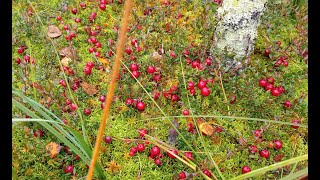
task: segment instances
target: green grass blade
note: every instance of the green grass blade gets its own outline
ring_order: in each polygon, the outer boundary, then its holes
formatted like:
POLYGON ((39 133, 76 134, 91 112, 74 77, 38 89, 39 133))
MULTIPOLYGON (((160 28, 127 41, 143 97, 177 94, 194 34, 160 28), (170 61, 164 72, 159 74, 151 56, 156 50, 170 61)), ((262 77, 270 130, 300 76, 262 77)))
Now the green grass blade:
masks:
POLYGON ((304 175, 308 175, 308 167, 304 169, 288 175, 288 176, 285 177, 279 180, 288 180, 297 179, 297 178, 302 176, 304 175))

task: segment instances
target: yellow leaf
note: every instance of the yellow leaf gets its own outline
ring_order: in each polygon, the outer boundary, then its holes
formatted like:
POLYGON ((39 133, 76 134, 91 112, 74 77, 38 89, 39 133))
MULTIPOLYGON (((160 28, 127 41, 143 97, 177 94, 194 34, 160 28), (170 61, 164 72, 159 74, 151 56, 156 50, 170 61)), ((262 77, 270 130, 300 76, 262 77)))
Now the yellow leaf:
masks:
POLYGON ((49 154, 50 152, 50 157, 53 158, 59 153, 62 148, 63 147, 58 144, 53 142, 49 142, 51 143, 47 144, 46 149, 49 154))
POLYGON ((121 168, 121 166, 117 164, 114 160, 113 160, 109 162, 107 170, 110 172, 114 173, 120 170, 121 168))
POLYGON ((198 126, 200 131, 209 136, 211 136, 214 132, 214 128, 212 127, 213 126, 204 121, 200 119, 198 119, 198 126))

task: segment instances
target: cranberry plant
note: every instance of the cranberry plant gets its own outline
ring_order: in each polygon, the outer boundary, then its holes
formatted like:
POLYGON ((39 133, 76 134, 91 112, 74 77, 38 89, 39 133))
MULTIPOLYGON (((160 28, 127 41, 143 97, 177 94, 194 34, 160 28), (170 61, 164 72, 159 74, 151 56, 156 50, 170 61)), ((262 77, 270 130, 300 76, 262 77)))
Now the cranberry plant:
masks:
MULTIPOLYGON (((98 179, 124 178, 155 179, 160 177, 166 179, 242 179, 252 177, 263 179, 288 177, 293 178, 307 173, 308 113, 308 84, 307 5, 302 3, 301 8, 292 8, 298 3, 282 2, 270 2, 258 30, 254 53, 246 59, 245 69, 234 73, 227 71, 223 65, 225 57, 210 50, 214 41, 215 13, 223 1, 177 1, 171 0, 157 1, 144 0, 135 2, 127 34, 127 41, 117 86, 95 174, 98 179)), ((13 169, 12 173, 15 178, 84 178, 87 174, 106 98, 107 91, 117 43, 124 0, 76 1, 19 1, 13 1, 12 77, 13 97, 13 169), (52 141, 55 146, 48 146, 52 141)))

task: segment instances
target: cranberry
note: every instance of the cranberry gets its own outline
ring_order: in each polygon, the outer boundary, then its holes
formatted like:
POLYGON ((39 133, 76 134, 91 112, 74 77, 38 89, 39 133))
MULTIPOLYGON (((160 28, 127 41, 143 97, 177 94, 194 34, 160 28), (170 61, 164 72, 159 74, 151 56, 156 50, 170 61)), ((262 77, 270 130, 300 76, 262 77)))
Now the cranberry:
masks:
POLYGON ((214 129, 216 130, 214 131, 219 133, 223 131, 223 128, 220 126, 218 126, 214 129))
POLYGON ((178 151, 174 149, 173 150, 169 150, 169 152, 167 152, 168 157, 171 158, 177 158, 172 154, 178 155, 178 151))
POLYGON ((21 63, 21 59, 19 58, 17 58, 16 61, 17 64, 20 64, 21 63))
POLYGON ((194 68, 198 67, 200 63, 197 61, 192 61, 191 65, 193 69, 194 68))
POLYGON ((285 92, 285 88, 284 90, 283 86, 279 86, 278 88, 282 94, 283 93, 285 92))
POLYGON ((101 43, 100 42, 96 42, 94 46, 97 48, 101 48, 101 43))
POLYGON ((146 133, 147 135, 147 130, 143 128, 139 130, 139 135, 140 137, 144 137, 145 135, 146 133))
POLYGON ((143 49, 139 46, 137 46, 136 49, 137 52, 141 52, 142 50, 143 49))
POLYGON ((89 49, 89 53, 91 53, 95 52, 95 48, 94 47, 90 47, 89 49))
POLYGON ((36 130, 33 135, 35 136, 33 137, 43 137, 44 134, 42 130, 36 130))
POLYGON ((144 111, 146 105, 144 104, 146 103, 144 103, 140 101, 141 102, 137 102, 136 107, 139 111, 144 111))
POLYGON ((74 8, 71 10, 73 14, 77 14, 77 10, 78 9, 74 8))
POLYGON ((203 80, 202 81, 201 79, 197 85, 198 88, 201 89, 205 87, 206 87, 207 82, 203 80))
POLYGON ((194 83, 190 81, 188 83, 188 89, 194 89, 194 83))
POLYGON ((72 103, 70 106, 71 110, 74 111, 78 108, 77 107, 76 105, 72 103))
POLYGON ((205 97, 209 95, 210 93, 210 91, 208 87, 203 87, 201 90, 201 95, 205 97))
POLYGON ((185 171, 184 173, 183 171, 178 174, 179 179, 186 179, 186 176, 187 178, 185 171))
POLYGON ((183 113, 183 115, 188 116, 190 114, 189 111, 190 110, 184 110, 183 113))
MULTIPOLYGON (((300 120, 296 120, 298 119, 294 120, 291 122, 294 124, 300 124, 300 120)), ((292 128, 296 129, 300 127, 298 126, 296 126, 292 125, 292 128)))
POLYGON ((202 170, 202 171, 206 176, 211 177, 212 177, 212 173, 208 170, 202 170))
POLYGON ((155 92, 154 95, 154 100, 157 100, 159 98, 160 94, 159 92, 155 92))
POLYGON ((162 164, 161 160, 158 158, 157 157, 154 161, 155 164, 159 166, 163 165, 162 164))
POLYGON ((265 149, 260 151, 260 156, 266 158, 268 158, 270 154, 271 153, 267 150, 265 149))
POLYGON ((183 52, 183 55, 188 56, 189 54, 189 52, 186 48, 183 52))
POLYGON ((29 63, 30 61, 30 56, 29 55, 25 55, 24 58, 25 63, 29 63))
POLYGON ((190 89, 189 91, 192 96, 195 95, 196 91, 195 93, 195 89, 190 89))
POLYGON ((244 166, 242 169, 242 173, 244 174, 250 172, 251 170, 249 166, 244 166))
POLYGON ((92 69, 94 67, 94 63, 93 62, 89 62, 85 65, 88 67, 92 69))
POLYGON ((106 4, 101 3, 99 7, 101 10, 105 10, 106 8, 106 4))
POLYGON ((272 84, 268 83, 265 87, 266 92, 267 91, 273 89, 274 87, 272 84))
POLYGON ((176 94, 172 94, 171 99, 174 103, 175 102, 179 101, 179 98, 176 94))
POLYGON ((127 47, 125 50, 125 51, 129 56, 132 52, 132 51, 130 47, 127 47))
POLYGON ((66 87, 65 81, 64 80, 60 80, 59 83, 61 85, 64 87, 66 87))
POLYGON ((277 67, 281 66, 282 63, 283 65, 283 61, 279 60, 278 61, 277 60, 275 64, 277 67))
POLYGON ((274 143, 274 148, 277 149, 281 149, 283 145, 281 140, 275 140, 274 143))
POLYGON ((267 48, 265 51, 265 56, 268 57, 269 57, 270 51, 271 53, 271 48, 267 48))
POLYGON ((259 86, 261 87, 265 87, 268 83, 267 80, 263 79, 262 78, 259 82, 259 86))
POLYGON ((133 157, 135 154, 134 152, 130 151, 129 154, 129 156, 133 157))
POLYGON ((98 42, 96 38, 94 37, 92 37, 90 38, 92 43, 94 43, 98 42))
POLYGON ((137 58, 133 55, 131 55, 130 59, 133 61, 137 60, 135 59, 137 58))
POLYGON ((288 62, 286 61, 283 62, 284 67, 287 67, 288 66, 288 62))
POLYGON ((81 21, 81 19, 80 18, 76 18, 75 21, 76 23, 80 23, 81 21))
POLYGON ((99 97, 99 101, 104 102, 105 102, 106 98, 107 97, 103 95, 99 97))
POLYGON ((188 65, 192 63, 190 62, 192 62, 190 58, 186 58, 185 61, 186 59, 186 64, 188 65))
POLYGON ((154 80, 154 81, 158 83, 161 78, 161 75, 160 74, 156 74, 156 76, 155 74, 153 78, 154 80))
POLYGON ((110 144, 112 142, 112 138, 110 136, 106 136, 104 139, 104 141, 108 144, 110 144))
POLYGON ((128 106, 134 103, 134 101, 135 100, 128 98, 125 103, 127 106, 128 106))
POLYGON ((55 18, 59 21, 63 20, 62 19, 62 17, 60 15, 55 18))
POLYGON ((138 152, 142 152, 146 149, 145 148, 144 144, 138 144, 137 147, 138 152))
POLYGON ((86 8, 86 4, 83 2, 81 2, 80 5, 81 8, 85 9, 86 8))
POLYGON ((86 66, 84 68, 84 72, 86 75, 90 75, 92 73, 92 69, 90 67, 86 66))
POLYGON ((170 51, 170 56, 174 58, 176 58, 175 52, 173 50, 171 53, 170 51))
POLYGON ((80 160, 80 156, 77 155, 75 158, 75 160, 78 160, 76 161, 80 160))
POLYGON ((70 166, 66 166, 64 170, 65 173, 68 174, 73 174, 74 168, 72 165, 68 165, 70 166))
POLYGON ((140 74, 138 71, 132 71, 132 73, 131 77, 134 78, 138 78, 140 74))
POLYGON ((90 115, 91 113, 91 112, 90 108, 86 108, 84 111, 84 112, 86 115, 90 115))
POLYGON ((131 66, 128 68, 132 71, 138 71, 139 67, 137 64, 133 63, 129 65, 131 66))
POLYGON ((267 79, 266 79, 268 83, 273 84, 274 84, 274 80, 275 81, 273 77, 267 77, 267 79))
POLYGON ((150 152, 151 156, 158 156, 160 153, 160 148, 158 146, 154 146, 151 150, 150 152))
POLYGON ((70 75, 74 75, 74 73, 73 69, 69 69, 68 72, 70 75))
POLYGON ((249 148, 249 151, 252 153, 257 153, 258 151, 258 150, 257 146, 253 145, 252 144, 249 148))
POLYGON ((131 40, 131 44, 134 46, 138 43, 138 40, 134 38, 134 39, 131 40))
POLYGON ((155 72, 156 70, 154 66, 148 66, 147 69, 147 73, 151 74, 155 72))
POLYGON ((101 53, 97 51, 96 53, 95 51, 95 56, 98 57, 102 56, 101 55, 101 53))
POLYGON ((18 54, 20 54, 24 53, 24 49, 25 50, 23 46, 19 47, 18 51, 17 49, 18 54))
POLYGON ((256 130, 253 132, 254 136, 259 138, 262 137, 262 131, 260 130, 256 130))
POLYGON ((209 58, 207 58, 206 61, 206 65, 209 66, 212 64, 212 60, 209 58))
POLYGON ((68 123, 69 122, 65 119, 62 119, 62 122, 67 125, 68 123))
POLYGON ((290 108, 291 106, 291 102, 288 100, 287 99, 284 103, 284 105, 286 108, 290 108))
POLYGON ((184 154, 186 157, 187 158, 192 161, 193 160, 193 156, 192 152, 184 152, 184 154))
POLYGON ((272 96, 279 96, 281 93, 281 91, 277 88, 273 88, 271 91, 272 96))
POLYGON ((137 153, 137 148, 133 147, 130 149, 130 152, 137 153))

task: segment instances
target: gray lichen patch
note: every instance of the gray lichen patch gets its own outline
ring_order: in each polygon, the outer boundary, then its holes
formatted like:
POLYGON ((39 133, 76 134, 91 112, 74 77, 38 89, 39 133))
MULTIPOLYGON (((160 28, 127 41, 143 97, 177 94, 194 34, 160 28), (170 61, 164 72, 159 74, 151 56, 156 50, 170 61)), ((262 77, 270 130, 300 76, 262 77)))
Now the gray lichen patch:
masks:
POLYGON ((254 48, 254 42, 257 36, 257 28, 259 24, 260 18, 264 11, 267 0, 224 0, 222 6, 218 8, 217 17, 219 21, 216 28, 215 33, 215 45, 214 50, 226 50, 235 54, 234 59, 239 60, 250 55, 254 48))

